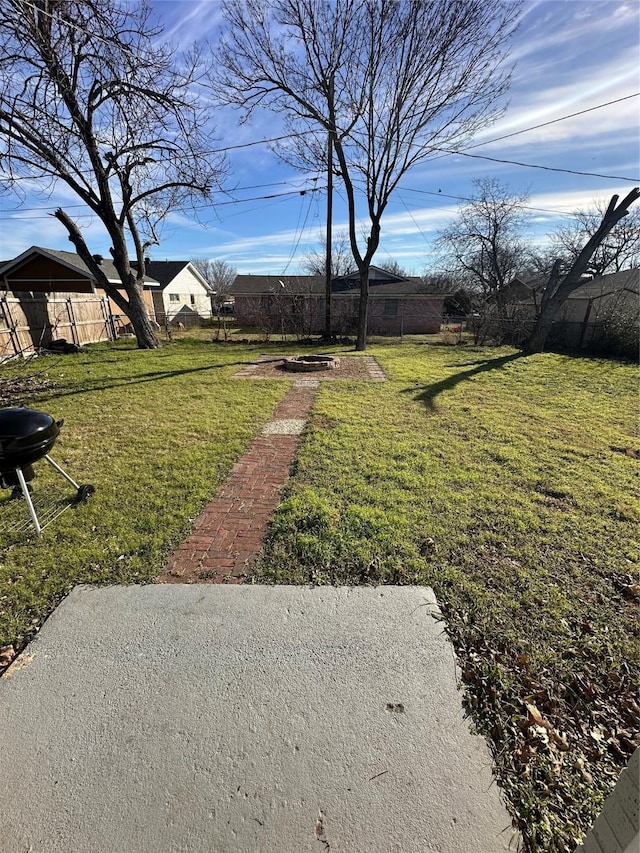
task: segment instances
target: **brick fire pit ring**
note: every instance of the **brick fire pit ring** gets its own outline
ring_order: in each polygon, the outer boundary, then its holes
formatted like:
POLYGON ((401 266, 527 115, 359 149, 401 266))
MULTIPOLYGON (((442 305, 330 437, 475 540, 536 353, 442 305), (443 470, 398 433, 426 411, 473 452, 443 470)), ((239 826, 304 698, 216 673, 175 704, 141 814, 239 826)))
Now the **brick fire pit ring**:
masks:
POLYGON ((314 372, 332 369, 339 367, 339 360, 334 357, 322 355, 302 355, 285 359, 283 363, 284 369, 293 372, 314 372))

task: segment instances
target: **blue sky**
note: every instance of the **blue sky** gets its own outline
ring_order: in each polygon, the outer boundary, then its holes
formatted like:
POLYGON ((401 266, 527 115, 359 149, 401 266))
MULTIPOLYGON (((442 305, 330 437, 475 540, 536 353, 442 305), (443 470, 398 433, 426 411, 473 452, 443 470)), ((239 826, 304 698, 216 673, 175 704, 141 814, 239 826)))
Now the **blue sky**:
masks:
MULTIPOLYGON (((511 53, 516 65, 506 114, 476 139, 468 154, 548 167, 619 177, 598 177, 546 170, 456 155, 440 156, 415 168, 404 178, 383 219, 381 245, 373 263, 394 258, 412 273, 421 273, 429 263, 433 240, 456 212, 458 198, 470 196, 473 179, 491 176, 530 196, 532 239, 540 243, 573 210, 592 206, 594 201, 625 193, 640 182, 639 97, 627 97, 640 92, 640 4, 635 0, 542 0, 528 3, 511 53), (622 98, 618 103, 495 142, 489 140, 622 98)), ((296 274, 305 251, 317 248, 325 225, 325 192, 299 194, 311 178, 281 163, 266 143, 230 152, 232 197, 219 197, 196 219, 180 213, 171 214, 161 232, 161 244, 150 253, 153 259, 222 258, 244 273, 296 274)), ((29 194, 25 200, 1 196, 0 258, 10 258, 34 244, 68 251, 71 246, 61 225, 48 214, 58 206, 78 203, 69 191, 60 186, 49 199, 29 194)), ((155 0, 154 8, 172 41, 185 45, 204 38, 215 41, 220 18, 219 0, 155 0)), ((218 116, 220 145, 234 145, 267 139, 279 133, 278 119, 271 114, 258 115, 252 123, 239 126, 236 114, 227 109, 218 116)), ((108 255, 109 239, 96 219, 74 208, 93 251, 108 255)), ((346 210, 339 184, 335 195, 334 232, 346 229, 346 210)))

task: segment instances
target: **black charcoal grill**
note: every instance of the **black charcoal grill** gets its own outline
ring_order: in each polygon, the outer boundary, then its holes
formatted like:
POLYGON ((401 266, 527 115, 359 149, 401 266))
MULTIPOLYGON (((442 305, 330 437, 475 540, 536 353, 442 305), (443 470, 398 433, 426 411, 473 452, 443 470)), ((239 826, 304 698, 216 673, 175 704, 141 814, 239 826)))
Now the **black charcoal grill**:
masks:
POLYGON ((0 488, 12 488, 12 497, 24 497, 28 505, 30 514, 37 534, 40 535, 42 529, 35 511, 28 484, 35 476, 33 463, 43 458, 76 489, 75 503, 86 501, 94 491, 94 487, 90 485, 78 485, 48 454, 56 441, 64 420, 57 421, 46 413, 25 407, 7 407, 0 410, 0 488))

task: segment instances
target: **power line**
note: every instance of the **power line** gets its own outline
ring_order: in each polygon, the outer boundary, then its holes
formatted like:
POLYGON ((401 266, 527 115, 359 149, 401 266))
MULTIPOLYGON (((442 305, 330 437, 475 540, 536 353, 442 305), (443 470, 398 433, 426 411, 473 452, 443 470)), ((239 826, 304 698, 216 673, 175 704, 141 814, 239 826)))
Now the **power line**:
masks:
POLYGON ((311 194, 326 189, 326 187, 313 187, 299 190, 293 190, 281 193, 276 193, 260 196, 251 197, 243 199, 234 199, 227 201, 217 203, 216 207, 232 204, 238 204, 251 201, 264 200, 279 198, 291 195, 298 195, 303 196, 308 193, 311 194))
POLYGON ((452 149, 440 148, 433 149, 440 151, 449 155, 456 155, 474 159, 479 159, 499 163, 514 165, 527 168, 536 169, 560 173, 566 173, 575 175, 595 177, 614 180, 618 180, 635 183, 639 182, 640 178, 630 178, 622 176, 597 173, 575 170, 558 167, 552 167, 501 158, 490 157, 485 155, 470 154, 464 151, 452 149))
MULTIPOLYGON (((404 192, 411 192, 431 195, 442 198, 449 198, 457 201, 474 202, 475 198, 449 194, 439 191, 438 192, 406 187, 398 187, 398 189, 404 192)), ((566 211, 561 211, 550 209, 536 207, 529 205, 521 205, 522 208, 529 211, 551 214, 555 216, 561 216, 573 218, 574 214, 566 211)))
MULTIPOLYGON (((235 192, 266 187, 288 186, 293 184, 289 179, 280 181, 236 187, 232 190, 235 192)), ((43 206, 26 208, 22 207, 1 211, 4 213, 17 213, 39 211, 49 211, 50 207, 43 206)), ((303 193, 316 191, 317 187, 308 187, 303 184, 290 192, 295 194, 297 192, 303 193)), ((253 200, 272 197, 271 196, 259 196, 254 199, 249 198, 233 200, 230 202, 220 202, 220 204, 226 204, 253 200)), ((79 208, 85 208, 86 204, 64 204, 64 209, 79 208)), ((318 177, 307 179, 313 182, 317 182, 318 177)), ((25 219, 42 217, 19 217, 25 219)), ((0 217, 0 218, 9 219, 13 217, 0 217)), ((318 189, 324 189, 323 186, 318 189)), ((231 194, 230 190, 227 194, 231 194)))
MULTIPOLYGON (((326 190, 324 185, 319 187, 309 187, 298 190, 293 190, 281 193, 277 193, 240 199, 233 199, 216 203, 216 207, 255 201, 266 200, 281 198, 292 195, 298 195, 303 196, 308 193, 311 194, 326 190)), ((0 216, 0 221, 32 220, 37 219, 45 219, 54 214, 49 213, 43 216, 0 216)), ((82 207, 85 205, 68 205, 68 207, 82 207)), ((48 208, 32 208, 32 210, 45 210, 48 208)), ((16 209, 15 213, 20 214, 23 209, 16 209)), ((93 216, 96 214, 85 214, 85 216, 93 216)))
MULTIPOLYGON (((309 203, 305 217, 296 239, 292 248, 291 254, 287 263, 283 270, 283 275, 286 274, 287 270, 292 262, 299 245, 306 226, 312 205, 313 195, 310 195, 309 203)), ((298 224, 299 226, 300 219, 298 219, 298 224)))
POLYGON ((555 119, 535 125, 530 126, 521 130, 510 133, 468 146, 467 150, 479 147, 516 136, 530 131, 544 127, 606 107, 640 96, 640 91, 593 107, 592 107, 555 119))

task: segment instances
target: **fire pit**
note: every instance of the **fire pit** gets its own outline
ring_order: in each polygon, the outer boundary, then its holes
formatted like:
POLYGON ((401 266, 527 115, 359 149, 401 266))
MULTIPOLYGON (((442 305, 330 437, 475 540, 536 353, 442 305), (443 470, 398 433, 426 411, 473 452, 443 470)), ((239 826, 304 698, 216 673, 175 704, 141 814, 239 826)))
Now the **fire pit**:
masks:
POLYGON ((334 357, 322 355, 303 355, 284 359, 284 368, 289 371, 296 372, 313 372, 334 369, 339 366, 339 360, 334 357))

